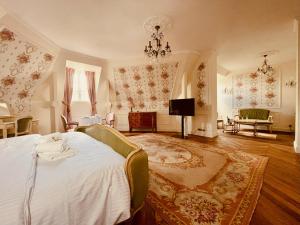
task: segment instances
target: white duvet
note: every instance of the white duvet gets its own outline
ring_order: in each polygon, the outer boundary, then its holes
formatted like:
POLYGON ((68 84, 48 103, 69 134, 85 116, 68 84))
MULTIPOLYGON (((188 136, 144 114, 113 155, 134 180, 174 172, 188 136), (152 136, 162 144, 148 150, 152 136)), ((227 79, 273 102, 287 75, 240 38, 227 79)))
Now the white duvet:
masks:
MULTIPOLYGON (((38 159, 35 184, 30 204, 31 225, 106 225, 115 224, 130 218, 130 193, 129 186, 124 169, 125 159, 108 146, 82 133, 74 132, 66 133, 69 146, 76 151, 75 156, 61 160, 50 162, 42 159, 38 159)), ((26 184, 32 163, 32 152, 34 152, 34 146, 38 141, 41 135, 30 135, 21 137, 0 140, 0 225, 20 225, 24 224, 24 204, 26 188, 26 184)))

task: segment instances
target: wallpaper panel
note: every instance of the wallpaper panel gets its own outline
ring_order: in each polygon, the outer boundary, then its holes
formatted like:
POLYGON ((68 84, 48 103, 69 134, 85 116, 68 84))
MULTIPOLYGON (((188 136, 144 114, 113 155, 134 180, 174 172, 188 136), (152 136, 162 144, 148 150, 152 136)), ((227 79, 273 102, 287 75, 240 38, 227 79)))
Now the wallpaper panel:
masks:
POLYGON ((244 74, 238 75, 233 77, 233 92, 234 90, 233 98, 234 108, 244 108, 248 107, 259 108, 280 108, 281 100, 281 77, 280 70, 275 70, 273 74, 263 75, 257 74, 256 72, 248 74, 244 74))
POLYGON ((195 96, 196 110, 199 109, 203 108, 204 106, 208 104, 209 98, 209 82, 207 70, 207 62, 201 62, 197 67, 195 72, 193 76, 193 83, 192 81, 193 90, 195 90, 195 96))
POLYGON ((116 101, 113 106, 117 110, 130 110, 131 106, 135 110, 143 111, 160 110, 164 110, 168 109, 170 96, 173 86, 175 77, 177 73, 178 67, 178 62, 167 63, 150 65, 138 65, 123 67, 118 67, 113 69, 114 76, 115 86, 116 101))
POLYGON ((0 31, 0 101, 7 102, 12 113, 18 115, 30 114, 31 108, 31 98, 37 85, 45 78, 45 72, 47 72, 54 60, 54 56, 50 54, 44 49, 34 45, 7 28, 5 28, 0 31))

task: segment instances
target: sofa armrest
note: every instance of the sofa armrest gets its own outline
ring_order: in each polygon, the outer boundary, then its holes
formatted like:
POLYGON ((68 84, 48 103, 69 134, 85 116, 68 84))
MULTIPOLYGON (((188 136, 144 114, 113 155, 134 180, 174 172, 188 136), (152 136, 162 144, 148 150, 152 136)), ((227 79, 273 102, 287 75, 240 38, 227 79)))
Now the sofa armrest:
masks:
POLYGON ((269 114, 268 121, 269 121, 273 123, 273 117, 270 115, 269 114))
POLYGON ((149 174, 148 161, 148 157, 147 153, 143 150, 142 149, 138 149, 127 156, 126 160, 125 169, 128 179, 130 187, 131 195, 132 199, 131 200, 131 213, 134 215, 138 210, 142 208, 144 204, 144 200, 146 197, 148 190, 149 174))

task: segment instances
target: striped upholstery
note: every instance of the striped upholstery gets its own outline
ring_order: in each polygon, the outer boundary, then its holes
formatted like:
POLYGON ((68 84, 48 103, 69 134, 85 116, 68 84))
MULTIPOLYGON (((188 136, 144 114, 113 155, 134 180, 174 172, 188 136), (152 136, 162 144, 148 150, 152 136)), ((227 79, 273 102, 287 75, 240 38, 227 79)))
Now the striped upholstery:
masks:
POLYGON ((131 192, 131 209, 133 215, 143 206, 144 202, 148 189, 149 176, 148 169, 148 157, 145 151, 138 146, 130 142, 126 137, 116 130, 110 127, 105 126, 103 125, 97 124, 87 127, 79 127, 74 130, 76 131, 83 132, 92 137, 110 146, 117 152, 126 158, 125 169, 126 174, 128 178, 129 183, 131 192))

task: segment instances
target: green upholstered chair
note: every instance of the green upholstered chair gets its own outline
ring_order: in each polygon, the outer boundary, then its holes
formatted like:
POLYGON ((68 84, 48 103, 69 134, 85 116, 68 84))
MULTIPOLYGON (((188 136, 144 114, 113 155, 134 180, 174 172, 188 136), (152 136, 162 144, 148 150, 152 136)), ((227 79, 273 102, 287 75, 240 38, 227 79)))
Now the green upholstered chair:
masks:
POLYGON ((16 121, 15 136, 26 135, 26 134, 30 134, 32 129, 32 121, 33 117, 32 116, 28 116, 26 117, 18 118, 16 121))
POLYGON ((85 127, 77 127, 74 131, 83 132, 92 137, 108 145, 125 158, 126 158, 126 162, 124 166, 125 170, 129 183, 131 194, 131 212, 133 216, 138 210, 142 208, 144 204, 144 200, 147 194, 148 188, 149 177, 148 162, 148 157, 145 151, 140 147, 135 144, 131 143, 125 136, 113 128, 104 125, 96 124, 91 126, 85 127))

